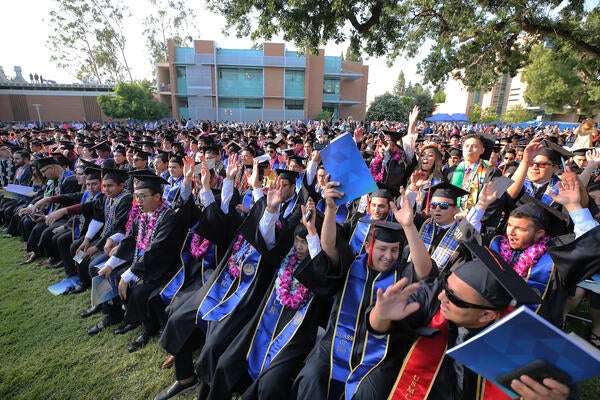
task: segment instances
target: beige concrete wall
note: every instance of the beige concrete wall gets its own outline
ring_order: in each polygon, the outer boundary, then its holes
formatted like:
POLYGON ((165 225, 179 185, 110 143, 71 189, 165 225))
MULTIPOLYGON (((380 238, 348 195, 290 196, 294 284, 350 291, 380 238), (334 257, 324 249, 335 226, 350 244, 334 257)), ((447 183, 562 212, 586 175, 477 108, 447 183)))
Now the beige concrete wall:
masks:
POLYGON ((263 67, 264 73, 264 97, 283 97, 284 93, 284 69, 279 67, 263 67))
POLYGON ((213 54, 214 50, 215 42, 211 40, 195 40, 194 43, 194 47, 195 53, 200 54, 213 54))
POLYGON ((281 43, 264 43, 263 50, 264 56, 284 56, 285 54, 285 44, 281 43))
POLYGON ((339 110, 339 114, 340 118, 345 118, 351 115, 354 119, 363 120, 366 112, 366 97, 368 78, 368 66, 364 66, 359 62, 342 62, 342 72, 347 73, 362 74, 363 78, 353 79, 346 79, 342 78, 340 82, 340 99, 348 101, 358 101, 362 104, 356 105, 340 105, 339 110))
POLYGON ((283 109, 284 107, 284 100, 279 98, 265 98, 263 102, 263 108, 266 109, 283 109))
POLYGON ((305 82, 305 102, 304 104, 305 118, 315 118, 322 108, 323 90, 324 64, 324 50, 320 49, 317 55, 306 53, 306 59, 305 82))
POLYGON ((40 104, 40 115, 42 120, 57 120, 61 121, 78 120, 90 120, 109 119, 102 113, 95 96, 68 96, 46 95, 8 95, 2 94, 0 97, 0 119, 5 120, 19 120, 23 119, 38 120, 38 115, 36 109, 32 104, 40 104))

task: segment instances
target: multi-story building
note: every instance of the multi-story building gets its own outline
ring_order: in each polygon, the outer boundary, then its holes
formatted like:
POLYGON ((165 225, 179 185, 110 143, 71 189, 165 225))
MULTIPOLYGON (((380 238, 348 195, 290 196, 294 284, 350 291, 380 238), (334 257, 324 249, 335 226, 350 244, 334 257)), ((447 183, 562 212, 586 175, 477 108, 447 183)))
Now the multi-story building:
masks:
POLYGON ((157 84, 158 100, 169 105, 174 118, 182 117, 197 120, 226 120, 263 121, 309 119, 315 118, 321 110, 333 112, 336 118, 352 117, 359 120, 365 117, 368 74, 368 67, 360 62, 348 62, 337 56, 325 56, 324 50, 319 50, 318 54, 301 54, 287 50, 283 43, 264 43, 261 49, 221 49, 216 42, 208 40, 196 40, 192 47, 176 47, 171 40, 168 45, 168 62, 157 65, 157 84))

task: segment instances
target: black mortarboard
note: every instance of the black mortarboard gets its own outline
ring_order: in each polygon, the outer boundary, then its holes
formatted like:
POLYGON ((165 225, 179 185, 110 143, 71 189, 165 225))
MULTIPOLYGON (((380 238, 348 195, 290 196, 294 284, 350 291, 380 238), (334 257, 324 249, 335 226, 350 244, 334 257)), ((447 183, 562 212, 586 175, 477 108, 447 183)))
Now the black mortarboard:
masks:
POLYGON ((107 168, 103 168, 101 169, 103 178, 105 180, 109 179, 114 180, 118 182, 125 182, 127 179, 128 175, 127 171, 119 169, 107 168))
POLYGON ((458 148, 454 147, 452 147, 451 149, 450 147, 449 155, 451 156, 458 157, 462 157, 462 150, 458 148))
POLYGON ((149 156, 149 154, 147 152, 139 150, 141 151, 135 151, 135 157, 136 157, 140 158, 144 160, 148 160, 149 156))
POLYGON ((531 196, 524 194, 520 197, 520 201, 524 204, 520 205, 511 212, 519 211, 519 212, 537 220, 544 228, 550 236, 555 236, 567 233, 569 221, 569 216, 531 196))
POLYGON ((382 130, 382 131, 385 135, 389 135, 393 141, 397 141, 401 139, 402 137, 407 135, 407 130, 396 131, 386 130, 382 130))
POLYGON ((133 170, 128 172, 128 175, 133 177, 137 179, 138 177, 143 176, 151 176, 156 175, 152 170, 148 169, 136 169, 138 170, 133 170))
POLYGON ((45 157, 47 158, 42 158, 37 160, 38 168, 38 170, 43 168, 47 166, 54 165, 59 165, 59 161, 54 157, 45 157))
POLYGON ((289 157, 288 156, 289 162, 294 161, 299 165, 304 166, 305 157, 294 155, 293 155, 289 157))
POLYGON ((184 164, 183 158, 179 156, 174 155, 170 157, 169 162, 170 164, 171 162, 175 163, 180 164, 178 165, 183 166, 184 164))
POLYGON ((92 149, 97 150, 106 151, 110 151, 110 143, 107 141, 103 141, 91 147, 92 149))
POLYGON ((229 150, 231 150, 235 152, 239 152, 242 148, 240 145, 235 142, 231 141, 233 142, 229 142, 226 146, 229 150))
POLYGON ((474 229, 465 219, 459 226, 457 234, 459 241, 466 246, 476 259, 459 266, 453 272, 456 276, 479 293, 493 306, 498 309, 503 309, 507 307, 513 298, 518 304, 541 304, 541 299, 512 268, 509 264, 504 261, 501 256, 488 248, 482 246, 477 242, 474 229))
POLYGON ((466 196, 468 192, 459 187, 455 186, 448 182, 441 182, 431 187, 431 197, 437 196, 440 197, 452 199, 455 201, 459 197, 466 196))
POLYGON ((581 148, 573 150, 570 152, 574 155, 583 156, 585 156, 586 152, 590 150, 594 150, 594 148, 581 148))
POLYGON ((135 178, 139 181, 135 189, 150 189, 156 192, 162 192, 162 186, 169 183, 163 178, 154 174, 150 175, 139 175, 135 178))
POLYGON ((285 179, 291 182, 295 182, 296 180, 300 175, 298 172, 284 169, 276 169, 277 174, 281 179, 285 179))
POLYGON ((284 155, 289 158, 294 156, 295 155, 294 150, 295 149, 287 149, 283 150, 284 155))
POLYGON ((85 175, 86 173, 86 178, 89 180, 97 180, 101 179, 101 169, 97 167, 85 167, 84 170, 85 175))
POLYGON ((277 149, 278 146, 273 141, 269 141, 264 144, 264 147, 267 148, 277 149))
POLYGON ((545 139, 541 142, 545 147, 544 149, 540 150, 539 155, 546 156, 549 160, 558 165, 562 165, 562 161, 561 158, 567 159, 574 155, 569 151, 558 145, 545 139))
POLYGON ((366 219, 362 219, 359 221, 369 224, 371 227, 371 233, 375 239, 388 243, 394 243, 401 242, 403 238, 403 229, 401 225, 397 223, 383 220, 366 219))
POLYGON ((387 189, 377 189, 368 196, 371 198, 383 198, 389 200, 389 201, 393 201, 393 197, 387 189))

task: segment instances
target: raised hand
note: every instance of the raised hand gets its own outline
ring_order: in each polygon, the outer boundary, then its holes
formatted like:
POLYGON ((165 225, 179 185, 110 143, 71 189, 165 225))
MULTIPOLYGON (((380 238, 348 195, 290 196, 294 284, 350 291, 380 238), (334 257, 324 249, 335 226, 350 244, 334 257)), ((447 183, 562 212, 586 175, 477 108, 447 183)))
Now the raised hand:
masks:
POLYGON ((344 195, 344 193, 336 188, 341 185, 340 182, 330 181, 330 174, 327 174, 325 178, 323 196, 326 202, 326 207, 337 207, 335 203, 335 199, 342 198, 344 195))
POLYGON ((419 283, 415 283, 407 286, 408 279, 405 277, 393 285, 388 287, 385 291, 381 288, 377 289, 376 302, 369 317, 372 328, 380 332, 388 330, 390 321, 397 320, 401 320, 419 309, 419 302, 408 303, 409 297, 419 289, 419 283))
MULTIPOLYGON (((412 110, 409 114, 409 127, 414 127, 418 118, 420 110, 418 106, 416 105, 415 105, 412 110)), ((408 132, 412 134, 414 132, 408 132)))
POLYGON ((259 163, 256 159, 254 160, 253 161, 253 167, 252 172, 250 176, 247 181, 250 186, 254 189, 258 189, 262 187, 262 181, 260 180, 259 171, 259 163))
POLYGON ((429 182, 427 178, 427 172, 419 169, 418 169, 413 172, 413 173, 410 178, 410 184, 409 189, 414 192, 416 192, 420 190, 429 182))
POLYGON ((316 226, 316 208, 314 200, 310 196, 305 205, 301 205, 302 215, 301 222, 307 229, 310 236, 312 236, 317 233, 316 226), (306 219, 306 215, 309 210, 311 212, 311 216, 309 220, 306 219))
POLYGON ((204 190, 207 191, 211 189, 210 184, 210 171, 206 165, 207 164, 203 161, 202 160, 201 167, 201 184, 204 190))
POLYGON ((482 210, 486 210, 489 206, 497 200, 498 191, 491 192, 492 182, 487 182, 483 187, 481 191, 476 205, 478 209, 482 210))
POLYGON ((581 203, 581 196, 580 185, 579 181, 575 176, 575 179, 569 179, 569 177, 562 177, 561 181, 558 183, 558 187, 559 191, 557 195, 552 194, 554 193, 549 193, 553 200, 554 201, 564 206, 569 212, 582 208, 581 203))
POLYGON ((267 210, 271 213, 275 213, 280 204, 283 202, 283 184, 280 177, 277 177, 270 185, 266 197, 267 210))
POLYGON ((229 155, 228 167, 227 165, 226 174, 226 179, 230 180, 234 180, 237 175, 239 168, 238 161, 239 163, 239 157, 237 153, 236 153, 229 155))
POLYGON ((600 165, 600 149, 596 148, 593 149, 586 152, 586 158, 588 162, 589 163, 593 163, 597 166, 600 165))
POLYGON ((393 214, 396 221, 404 227, 410 227, 414 222, 414 213, 407 195, 403 188, 400 188, 400 193, 402 200, 403 207, 399 209, 397 208, 396 204, 392 201, 389 202, 391 210, 393 214))
POLYGON ((183 158, 183 172, 184 180, 187 182, 191 182, 194 176, 195 164, 194 160, 191 157, 187 156, 183 158))
POLYGON ((354 130, 354 141, 357 143, 361 143, 364 141, 365 133, 364 128, 362 127, 360 127, 354 130))
POLYGON ((527 163, 535 158, 544 147, 544 146, 545 145, 541 144, 542 139, 541 138, 537 138, 532 140, 531 141, 525 148, 523 154, 522 162, 526 162, 527 163))

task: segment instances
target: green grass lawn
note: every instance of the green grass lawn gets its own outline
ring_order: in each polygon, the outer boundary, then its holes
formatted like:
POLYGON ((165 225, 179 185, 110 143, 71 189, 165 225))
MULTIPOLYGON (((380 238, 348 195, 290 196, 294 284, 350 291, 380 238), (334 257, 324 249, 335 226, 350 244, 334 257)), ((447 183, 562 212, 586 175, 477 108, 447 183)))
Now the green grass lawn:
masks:
MULTIPOLYGON (((86 330, 102 319, 99 314, 86 319, 79 318, 80 312, 90 306, 89 291, 76 295, 54 296, 47 290, 48 286, 65 278, 63 270, 52 270, 33 265, 17 266, 24 257, 24 253, 17 251, 24 243, 14 239, 0 239, 0 399, 152 399, 160 390, 174 382, 173 369, 161 370, 160 365, 167 355, 154 337, 147 346, 132 354, 127 353, 128 344, 139 334, 137 330, 118 336, 108 329, 93 337, 87 335, 86 330)), ((193 393, 180 398, 187 399, 195 398, 193 393)))
MULTIPOLYGON (((106 330, 94 337, 88 337, 86 330, 101 320, 101 316, 97 315, 82 320, 78 314, 90 305, 89 291, 78 295, 54 296, 47 290, 48 286, 64 278, 63 270, 51 270, 31 264, 26 266, 17 266, 25 254, 17 250, 24 244, 14 239, 0 239, 0 399, 152 399, 159 391, 173 382, 173 371, 158 368, 166 356, 154 337, 147 346, 131 355, 127 351, 128 344, 138 335, 138 330, 119 336, 113 335, 112 329, 106 330)), ((600 399, 600 379, 596 378, 580 385, 583 399, 595 400, 600 399)), ((585 337, 589 327, 570 319, 569 326, 585 337)), ((586 304, 575 311, 584 317, 586 304)), ((179 397, 184 400, 195 398, 195 393, 179 397)))

